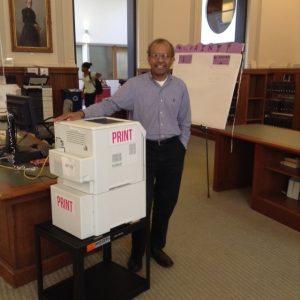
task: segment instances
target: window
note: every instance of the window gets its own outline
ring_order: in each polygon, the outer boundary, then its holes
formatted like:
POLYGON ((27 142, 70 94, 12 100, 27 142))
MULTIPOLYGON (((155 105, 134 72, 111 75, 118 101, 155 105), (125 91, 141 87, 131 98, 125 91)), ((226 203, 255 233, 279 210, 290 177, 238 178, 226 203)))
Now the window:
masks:
POLYGON ((247 0, 202 0, 202 13, 201 36, 201 42, 204 44, 214 43, 235 42, 245 42, 246 9, 247 5, 247 0))
POLYGON ((126 79, 134 74, 136 66, 135 35, 135 0, 74 0, 74 11, 76 50, 76 62, 79 69, 83 62, 88 61, 93 63, 92 70, 102 74, 102 78, 107 80, 114 79, 126 79))

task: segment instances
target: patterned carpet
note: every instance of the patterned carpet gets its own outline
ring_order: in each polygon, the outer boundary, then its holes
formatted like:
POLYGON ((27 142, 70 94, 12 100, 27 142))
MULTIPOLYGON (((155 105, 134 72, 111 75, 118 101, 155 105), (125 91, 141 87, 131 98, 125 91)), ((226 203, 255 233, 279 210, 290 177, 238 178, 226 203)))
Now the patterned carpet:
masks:
MULTIPOLYGON (((247 201, 250 197, 250 190, 235 190, 218 193, 211 191, 211 199, 206 198, 205 145, 203 139, 192 137, 188 150, 179 202, 171 220, 166 252, 174 259, 175 265, 170 269, 163 269, 151 260, 151 289, 138 297, 137 300, 186 299, 245 299, 300 300, 300 233, 285 226, 250 209, 247 201)), ((17 289, 13 289, 0 278, 0 299, 7 300, 26 299, 37 299, 35 281, 17 289)), ((128 257, 130 246, 130 239, 126 237, 113 243, 113 260, 125 265, 128 257)), ((67 267, 45 277, 46 287, 71 275, 71 268, 67 267)), ((214 143, 210 141, 209 150, 211 171, 210 176, 212 181, 214 143)), ((94 264, 100 259, 100 254, 96 254, 86 259, 87 266, 94 264)))

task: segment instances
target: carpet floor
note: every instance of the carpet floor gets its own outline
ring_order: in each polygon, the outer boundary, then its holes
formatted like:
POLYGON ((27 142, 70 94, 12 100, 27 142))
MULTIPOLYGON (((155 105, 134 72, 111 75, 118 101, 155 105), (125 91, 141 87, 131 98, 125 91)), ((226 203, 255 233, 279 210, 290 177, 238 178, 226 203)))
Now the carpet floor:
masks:
MULTIPOLYGON (((244 299, 300 300, 300 233, 252 210, 249 206, 248 202, 251 196, 250 189, 233 190, 217 193, 210 190, 212 196, 207 199, 206 177, 205 140, 192 136, 187 153, 179 200, 170 222, 167 246, 165 250, 174 260, 175 264, 171 269, 165 269, 157 265, 155 261, 151 260, 151 289, 136 298, 140 300, 189 299, 244 299)), ((36 299, 36 281, 16 289, 13 289, 0 278, 0 300, 36 299)), ((130 237, 125 237, 113 243, 113 260, 125 266, 130 250, 130 237)), ((70 266, 45 276, 45 285, 49 286, 71 275, 72 271, 70 266)), ((214 142, 209 142, 210 185, 212 186, 214 142)), ((99 253, 85 259, 86 266, 91 266, 101 259, 99 253)))

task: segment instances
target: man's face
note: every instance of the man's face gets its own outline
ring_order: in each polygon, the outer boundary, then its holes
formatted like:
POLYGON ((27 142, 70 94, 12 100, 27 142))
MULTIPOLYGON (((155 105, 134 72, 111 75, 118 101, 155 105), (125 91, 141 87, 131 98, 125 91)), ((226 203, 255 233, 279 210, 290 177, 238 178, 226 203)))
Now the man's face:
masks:
POLYGON ((27 0, 26 3, 27 7, 31 8, 32 6, 32 0, 27 0))
POLYGON ((162 44, 155 44, 151 47, 150 52, 148 56, 148 62, 151 68, 151 72, 154 79, 162 79, 168 75, 171 66, 174 61, 174 57, 171 57, 171 50, 169 45, 164 43, 160 43, 162 44))

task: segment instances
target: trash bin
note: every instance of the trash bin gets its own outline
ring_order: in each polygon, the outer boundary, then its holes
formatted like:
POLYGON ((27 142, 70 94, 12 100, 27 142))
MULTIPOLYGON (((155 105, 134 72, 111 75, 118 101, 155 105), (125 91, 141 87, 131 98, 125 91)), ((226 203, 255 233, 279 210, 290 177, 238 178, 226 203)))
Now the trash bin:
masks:
POLYGON ((69 112, 72 111, 74 112, 82 109, 82 91, 78 89, 64 89, 62 90, 63 108, 63 113, 69 112))

